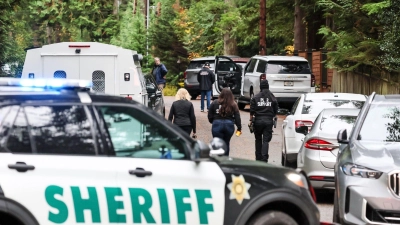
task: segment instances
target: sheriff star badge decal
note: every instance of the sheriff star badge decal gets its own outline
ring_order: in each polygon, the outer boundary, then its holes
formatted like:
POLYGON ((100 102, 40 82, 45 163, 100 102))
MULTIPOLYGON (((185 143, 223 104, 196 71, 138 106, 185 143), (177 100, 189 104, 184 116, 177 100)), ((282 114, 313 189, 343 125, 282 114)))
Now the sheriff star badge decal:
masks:
POLYGON ((230 193, 229 199, 236 199, 239 205, 243 202, 244 199, 250 199, 250 196, 248 192, 251 186, 249 183, 246 183, 244 178, 243 175, 239 175, 239 176, 232 175, 232 182, 226 185, 231 192, 230 193))

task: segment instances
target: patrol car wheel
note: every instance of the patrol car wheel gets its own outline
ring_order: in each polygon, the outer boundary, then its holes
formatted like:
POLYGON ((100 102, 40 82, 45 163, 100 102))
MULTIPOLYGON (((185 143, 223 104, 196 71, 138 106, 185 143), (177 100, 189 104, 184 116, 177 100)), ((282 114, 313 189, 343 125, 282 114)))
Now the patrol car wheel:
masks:
POLYGON ((260 213, 251 220, 248 224, 249 225, 298 225, 298 223, 291 217, 287 214, 279 211, 265 211, 260 213))
POLYGON ((191 100, 196 100, 198 96, 199 95, 192 95, 191 98, 191 100))
POLYGON ((245 108, 246 104, 244 103, 238 103, 238 106, 240 110, 243 110, 245 108))

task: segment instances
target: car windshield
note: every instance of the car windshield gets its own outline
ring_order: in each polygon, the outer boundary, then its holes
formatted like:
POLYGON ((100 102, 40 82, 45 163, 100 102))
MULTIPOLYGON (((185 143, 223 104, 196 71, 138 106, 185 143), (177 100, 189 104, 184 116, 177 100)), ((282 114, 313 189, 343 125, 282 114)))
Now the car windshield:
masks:
POLYGON ((310 68, 308 62, 300 61, 269 61, 267 67, 267 73, 270 74, 289 74, 287 73, 294 74, 309 74, 311 73, 310 68))
POLYGON ((304 102, 302 110, 302 114, 319 114, 323 109, 328 108, 353 108, 360 109, 364 106, 364 101, 349 100, 329 99, 306 99, 304 102))
POLYGON ((400 142, 400 104, 398 103, 377 102, 379 103, 372 103, 369 110, 367 115, 364 121, 358 137, 359 140, 367 141, 388 142, 400 142))
POLYGON ((357 118, 357 116, 347 115, 324 115, 322 119, 321 120, 320 126, 320 130, 331 133, 333 133, 337 134, 338 131, 343 128, 348 129, 349 133, 350 133, 355 122, 357 118))

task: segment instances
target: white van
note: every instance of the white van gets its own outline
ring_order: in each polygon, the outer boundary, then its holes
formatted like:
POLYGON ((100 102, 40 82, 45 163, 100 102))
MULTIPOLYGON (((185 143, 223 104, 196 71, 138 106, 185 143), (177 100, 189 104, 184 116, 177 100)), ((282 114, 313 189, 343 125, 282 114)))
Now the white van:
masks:
POLYGON ((263 56, 257 55, 252 57, 245 67, 244 72, 244 78, 242 91, 238 106, 241 109, 245 108, 246 104, 249 104, 254 95, 260 92, 260 80, 268 80, 270 90, 276 97, 280 106, 284 104, 293 104, 301 94, 315 92, 315 77, 312 73, 308 62, 305 58, 297 56, 263 56))
POLYGON ((141 69, 140 62, 143 58, 143 56, 134 51, 112 45, 93 42, 62 42, 28 50, 26 56, 21 78, 51 78, 92 80, 93 84, 93 91, 108 94, 124 96, 148 106, 148 99, 145 80, 141 69))

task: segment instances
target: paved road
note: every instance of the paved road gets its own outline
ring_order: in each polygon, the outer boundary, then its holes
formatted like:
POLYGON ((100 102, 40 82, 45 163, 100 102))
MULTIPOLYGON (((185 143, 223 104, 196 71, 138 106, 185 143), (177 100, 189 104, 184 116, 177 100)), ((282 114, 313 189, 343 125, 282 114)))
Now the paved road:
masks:
MULTIPOLYGON (((242 135, 239 137, 233 136, 230 145, 230 156, 240 158, 254 160, 255 156, 254 155, 254 135, 250 133, 247 127, 249 120, 249 105, 243 110, 241 110, 242 127, 242 135)), ((194 105, 195 113, 197 121, 197 138, 208 143, 212 140, 211 125, 208 121, 207 116, 207 112, 200 112, 200 99, 191 101, 194 105)), ((273 137, 270 143, 270 148, 269 153, 270 157, 269 163, 280 165, 281 159, 281 145, 282 141, 281 128, 282 122, 285 116, 279 116, 277 128, 274 129, 273 137)), ((332 222, 333 202, 333 196, 331 192, 325 192, 317 194, 319 211, 320 209, 321 221, 332 222)), ((165 96, 166 112, 166 117, 168 117, 170 108, 175 97, 165 96)))

